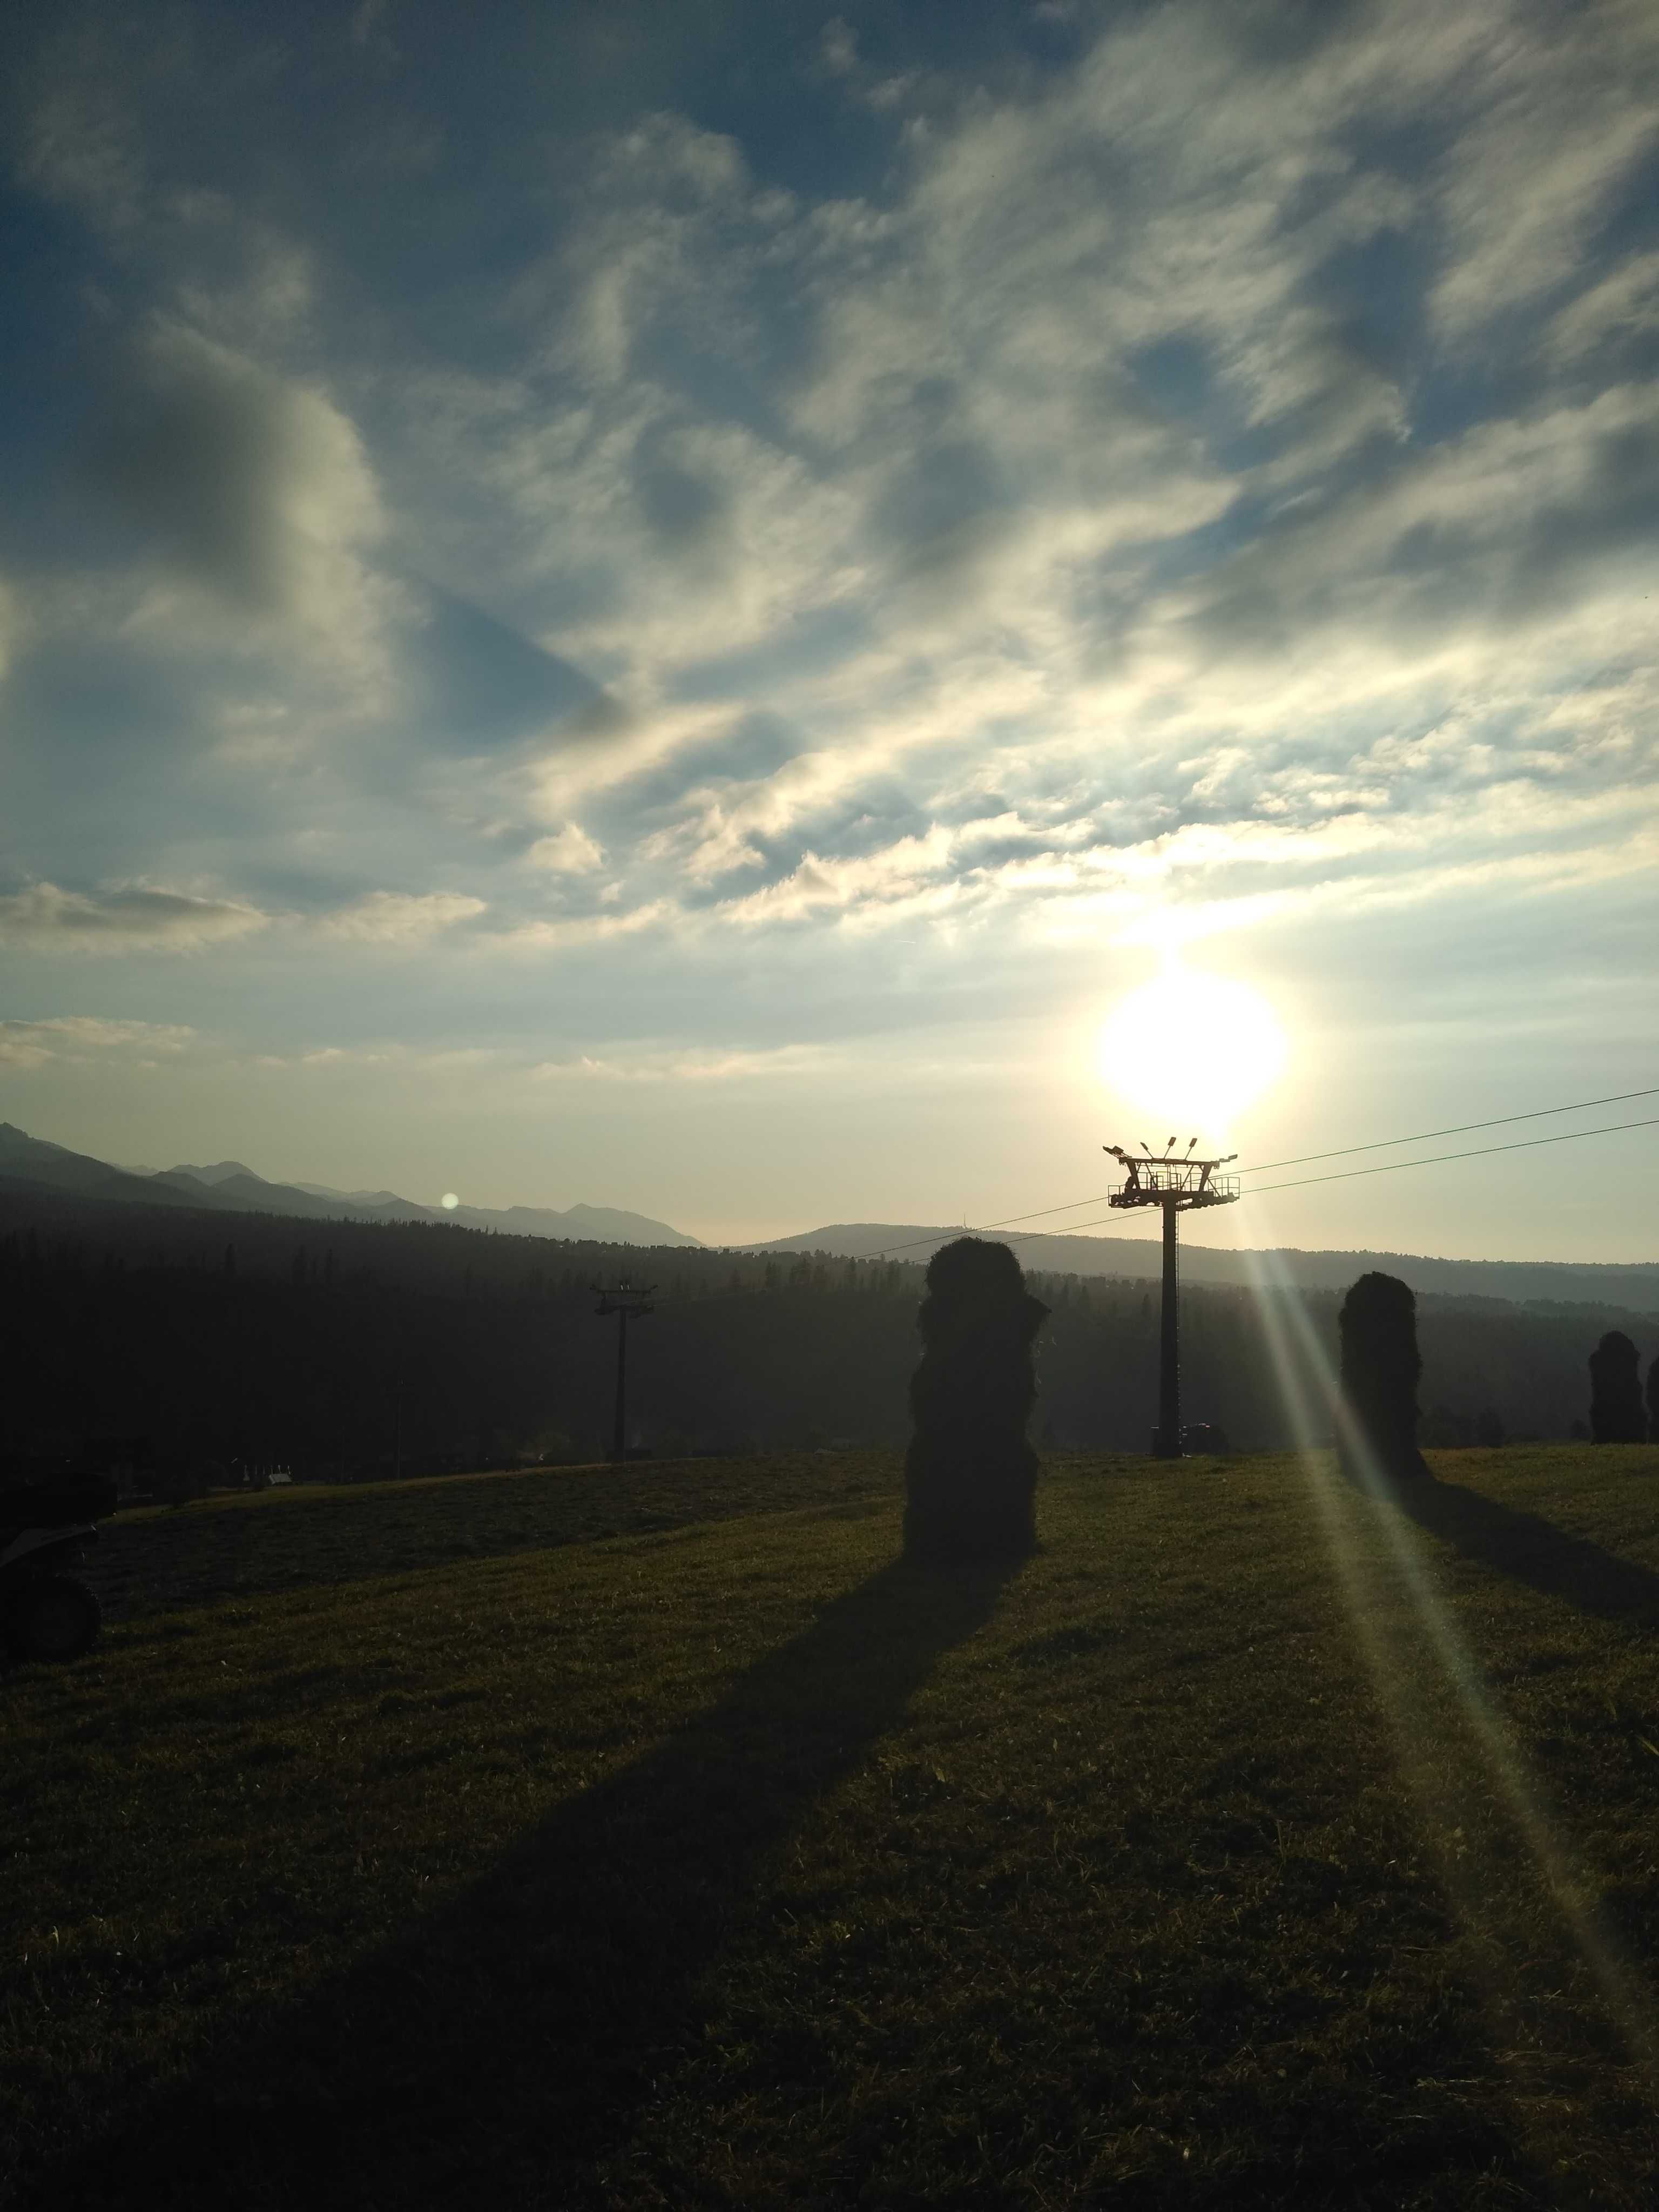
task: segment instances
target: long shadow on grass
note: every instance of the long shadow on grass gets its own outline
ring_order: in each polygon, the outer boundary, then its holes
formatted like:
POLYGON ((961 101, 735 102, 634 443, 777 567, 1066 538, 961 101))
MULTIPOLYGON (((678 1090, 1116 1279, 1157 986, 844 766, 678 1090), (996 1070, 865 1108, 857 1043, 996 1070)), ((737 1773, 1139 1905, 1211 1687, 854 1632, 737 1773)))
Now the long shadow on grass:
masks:
MULTIPOLYGON (((757 1905, 766 1864, 813 1815, 814 1802, 861 1763, 946 1653, 988 1621, 1007 1574, 994 1571, 927 1571, 894 1563, 830 1605, 808 1629, 750 1669, 717 1707, 550 1817, 459 1897, 362 1964, 319 1987, 294 2014, 201 2063, 185 2087, 144 2110, 52 2177, 52 2197, 79 2206, 129 2205, 147 2179, 162 2186, 169 2206, 371 2207, 426 2203, 573 2206, 605 2202, 595 2165, 626 2143, 641 2111, 700 2034, 699 1981, 757 1905)), ((787 1929, 779 1931, 781 2004, 787 2004, 787 1929)))
POLYGON ((1564 1600, 1583 1612, 1603 1619, 1641 1622, 1659 1622, 1659 1574, 1609 1553, 1592 1541, 1571 1535, 1540 1516, 1513 1509, 1457 1484, 1421 1480, 1400 1483, 1392 1492, 1401 1507, 1420 1528, 1452 1545, 1462 1555, 1482 1562, 1541 1592, 1564 1600))

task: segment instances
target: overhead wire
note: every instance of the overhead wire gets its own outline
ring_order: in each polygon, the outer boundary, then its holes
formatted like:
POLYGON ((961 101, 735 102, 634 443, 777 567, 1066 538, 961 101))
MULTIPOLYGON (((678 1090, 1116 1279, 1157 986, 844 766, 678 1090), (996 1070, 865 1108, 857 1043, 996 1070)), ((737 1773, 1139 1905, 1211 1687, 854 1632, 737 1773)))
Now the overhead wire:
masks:
MULTIPOLYGON (((1244 1190, 1239 1195, 1247 1198, 1268 1193, 1363 1177, 1428 1165, 1499 1154, 1519 1149, 1534 1149, 1565 1142, 1636 1129, 1659 1127, 1659 1115, 1589 1130, 1559 1133, 1547 1137, 1518 1140, 1498 1146, 1468 1149, 1448 1154, 1338 1171, 1332 1174, 1244 1190)), ((1272 1164, 1243 1173, 1266 1173, 1278 1166, 1295 1164, 1385 1147, 1389 1144, 1422 1141, 1433 1135, 1462 1133, 1459 1128, 1393 1139, 1272 1164)), ((1578 1107, 1566 1106, 1461 1126, 1470 1130, 1540 1117, 1544 1115, 1581 1110, 1595 1103, 1615 1103, 1617 1099, 1659 1095, 1659 1086, 1601 1100, 1580 1102, 1578 1107)), ((1111 1194, 1101 1194, 1097 1200, 1082 1200, 1066 1205, 957 1231, 958 1235, 979 1234, 1107 1200, 1111 1194)), ((865 1253, 845 1255, 858 1260, 871 1260, 925 1246, 937 1247, 941 1240, 937 1233, 897 1242, 865 1253)), ((1058 1233, 1038 1230, 1024 1230, 1006 1240, 1011 1243, 1051 1233, 1065 1235, 1110 1223, 1109 1214, 1069 1224, 1058 1233)))
MULTIPOLYGON (((1589 1109, 1596 1105, 1659 1096, 1659 1086, 1650 1087, 1550 1109, 1537 1109, 1387 1140, 1378 1140, 1312 1155, 1300 1156, 1239 1170, 1242 1175, 1269 1173, 1281 1167, 1306 1164, 1454 1134, 1589 1109)), ((1481 1157, 1635 1128, 1659 1126, 1659 1116, 1591 1130, 1562 1133, 1553 1136, 1431 1157, 1427 1159, 1395 1162, 1269 1186, 1241 1194, 1248 1196, 1452 1160, 1481 1157)), ((1106 1201, 1111 1194, 1106 1193, 982 1224, 958 1233, 980 1234, 1106 1201)), ((931 1235, 897 1242, 858 1256, 871 1259, 939 1243, 939 1237, 931 1235)), ((1043 1234, 1066 1235, 1104 1224, 1110 1217, 1099 1217, 1094 1220, 1070 1223, 1059 1231, 1024 1231, 1006 1241, 1019 1242, 1043 1234)))
POLYGON ((1607 1125, 1590 1130, 1561 1133, 1549 1136, 1412 1160, 1394 1162, 1370 1167, 1350 1170, 1314 1178, 1298 1178, 1285 1183, 1259 1187, 1241 1194, 1250 1197, 1269 1191, 1306 1187, 1312 1184, 1381 1174, 1413 1167, 1492 1155, 1517 1149, 1529 1149, 1632 1129, 1659 1127, 1659 1115, 1615 1125, 1607 1125))
POLYGON ((1457 1125, 1393 1139, 1378 1140, 1312 1155, 1299 1156, 1272 1163, 1261 1163, 1238 1171, 1244 1174, 1269 1172, 1285 1167, 1436 1139, 1440 1137, 1582 1110, 1605 1104, 1659 1095, 1659 1085, 1621 1094, 1614 1094, 1572 1104, 1497 1117, 1465 1125, 1457 1125))
MULTIPOLYGON (((1491 1155, 1515 1150, 1534 1148, 1636 1128, 1659 1127, 1659 1116, 1590 1130, 1558 1133, 1550 1137, 1515 1141, 1506 1145, 1472 1149, 1425 1158, 1384 1164, 1378 1166, 1340 1171, 1322 1177, 1296 1179, 1291 1182, 1242 1192, 1240 1197, 1248 1198, 1273 1191, 1395 1171, 1405 1169, 1491 1155)), ((1105 1224, 1112 1217, 1107 1215, 1073 1225, 1076 1230, 1105 1224)), ((1006 1241, 1018 1242, 1047 1232, 1036 1231, 1019 1233, 1006 1241)))

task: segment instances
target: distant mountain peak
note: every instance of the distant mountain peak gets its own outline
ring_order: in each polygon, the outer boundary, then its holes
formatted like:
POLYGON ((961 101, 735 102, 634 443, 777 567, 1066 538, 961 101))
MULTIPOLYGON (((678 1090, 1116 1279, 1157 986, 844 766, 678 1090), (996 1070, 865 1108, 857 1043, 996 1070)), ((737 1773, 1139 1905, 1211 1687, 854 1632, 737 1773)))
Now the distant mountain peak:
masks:
POLYGON ((544 1207, 513 1206, 500 1210, 463 1206, 452 1211, 412 1202, 387 1189, 343 1192, 329 1186, 270 1182, 238 1160, 179 1164, 164 1170, 129 1170, 31 1136, 9 1123, 0 1123, 0 1176, 124 1202, 149 1202, 232 1212, 271 1213, 320 1220, 422 1222, 455 1227, 499 1231, 568 1242, 699 1248, 699 1240, 651 1217, 623 1209, 581 1204, 565 1212, 544 1207))
POLYGON ((20 1127, 9 1122, 0 1122, 0 1147, 9 1150, 30 1149, 64 1154, 70 1158, 91 1157, 75 1154, 68 1148, 47 1140, 32 1137, 20 1127))

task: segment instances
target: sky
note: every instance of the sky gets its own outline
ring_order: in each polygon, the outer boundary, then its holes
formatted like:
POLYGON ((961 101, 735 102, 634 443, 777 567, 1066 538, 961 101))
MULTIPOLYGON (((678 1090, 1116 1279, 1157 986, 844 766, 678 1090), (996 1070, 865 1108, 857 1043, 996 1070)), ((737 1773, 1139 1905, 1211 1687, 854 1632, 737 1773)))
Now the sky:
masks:
MULTIPOLYGON (((1659 12, 1642 0, 1173 4, 637 5, 24 5, 0 31, 0 1119, 123 1163, 242 1159, 262 1174, 489 1204, 620 1204, 722 1242, 850 1220, 985 1223, 1108 1190, 1104 1143, 1152 1141, 1146 1064, 1101 1063, 1101 1032, 1127 994, 1155 983, 1184 1066, 1218 990, 1245 1013, 1231 1064, 1283 1042, 1276 1079, 1174 1099, 1168 1115, 1252 1164, 1656 1085, 1655 609, 1659 560, 1659 12)), ((1575 1259, 1659 1259, 1659 1129, 1277 1194, 1192 1224, 1212 1241, 1575 1259)), ((1659 1098, 1462 1140, 1469 1146, 1659 1112, 1659 1098)))

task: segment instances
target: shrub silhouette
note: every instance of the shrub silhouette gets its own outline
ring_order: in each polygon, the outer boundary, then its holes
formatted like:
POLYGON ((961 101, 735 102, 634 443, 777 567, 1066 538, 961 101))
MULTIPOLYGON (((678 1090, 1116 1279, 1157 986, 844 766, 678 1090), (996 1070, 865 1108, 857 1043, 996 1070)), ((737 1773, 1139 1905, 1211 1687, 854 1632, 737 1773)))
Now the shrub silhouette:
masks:
POLYGON ((1025 1291, 1022 1269, 1007 1245, 963 1237, 939 1249, 927 1268, 927 1293, 917 1317, 925 1350, 909 1385, 914 1433, 906 1457, 905 1556, 916 1563, 1017 1559, 1035 1543, 1035 1488, 1039 1463, 1024 1432, 1036 1394, 1032 1342, 1049 1308, 1025 1291))
POLYGON ((1592 1443, 1639 1443, 1646 1440, 1648 1424, 1640 1387, 1638 1352, 1631 1338, 1615 1329, 1604 1335, 1589 1359, 1591 1387, 1590 1429, 1592 1443))
POLYGON ((1659 1443, 1659 1353, 1656 1353, 1648 1370, 1645 1397, 1649 1441, 1659 1443))
MULTIPOLYGON (((1384 1474, 1395 1478, 1429 1473, 1417 1444, 1417 1389, 1422 1364, 1417 1345, 1414 1294, 1403 1281, 1376 1271, 1360 1276, 1348 1290, 1339 1316, 1341 1388, 1355 1422, 1384 1474)), ((1344 1459, 1352 1459, 1352 1447, 1345 1446, 1344 1459)))

